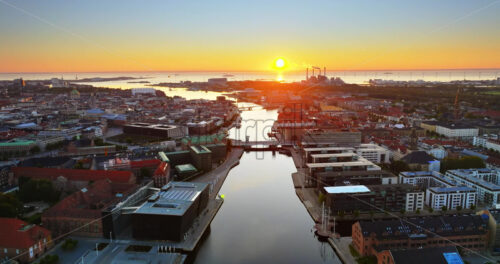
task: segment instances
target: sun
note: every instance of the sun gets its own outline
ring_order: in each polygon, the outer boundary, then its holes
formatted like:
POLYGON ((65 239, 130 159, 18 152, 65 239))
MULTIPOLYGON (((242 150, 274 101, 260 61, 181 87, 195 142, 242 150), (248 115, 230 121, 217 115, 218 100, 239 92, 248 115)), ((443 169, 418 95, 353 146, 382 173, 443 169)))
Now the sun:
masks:
POLYGON ((275 67, 279 69, 281 69, 285 67, 285 60, 281 58, 278 58, 275 62, 275 67))

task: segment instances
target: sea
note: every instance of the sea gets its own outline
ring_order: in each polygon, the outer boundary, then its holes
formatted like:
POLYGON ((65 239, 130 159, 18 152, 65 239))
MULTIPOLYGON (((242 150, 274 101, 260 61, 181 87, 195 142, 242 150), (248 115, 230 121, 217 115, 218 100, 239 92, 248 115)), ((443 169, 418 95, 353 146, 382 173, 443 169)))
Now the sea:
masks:
MULTIPOLYGON (((231 81, 254 80, 270 80, 286 82, 294 82, 304 80, 306 77, 305 69, 303 72, 288 72, 284 71, 280 72, 216 72, 202 71, 194 72, 188 71, 142 72, 69 72, 58 73, 56 72, 50 73, 0 73, 0 80, 11 80, 19 78, 26 80, 45 80, 53 78, 62 78, 66 80, 74 80, 98 77, 104 78, 119 77, 133 77, 139 79, 133 80, 106 81, 104 82, 79 82, 82 84, 88 84, 100 87, 119 88, 124 89, 150 87, 149 85, 165 82, 174 83, 178 83, 184 81, 201 82, 205 82, 210 78, 219 78, 224 77, 231 81), (138 81, 144 81, 148 83, 133 83, 138 81)), ((370 79, 377 79, 401 81, 415 81, 419 80, 430 81, 438 81, 445 82, 455 80, 493 80, 500 77, 500 69, 475 69, 471 70, 418 70, 414 71, 406 70, 401 70, 393 71, 389 70, 371 71, 327 71, 327 77, 339 77, 347 83, 358 84, 367 84, 370 79)))

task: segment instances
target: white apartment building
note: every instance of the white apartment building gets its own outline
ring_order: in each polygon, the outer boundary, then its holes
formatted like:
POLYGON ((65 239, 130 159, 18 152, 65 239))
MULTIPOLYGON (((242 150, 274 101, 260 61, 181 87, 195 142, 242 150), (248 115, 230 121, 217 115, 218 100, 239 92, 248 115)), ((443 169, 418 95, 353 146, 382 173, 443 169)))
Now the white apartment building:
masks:
POLYGON ((495 170, 487 169, 460 169, 456 170, 448 170, 445 175, 447 177, 454 180, 459 184, 475 189, 477 194, 477 202, 482 203, 488 206, 495 207, 500 204, 500 186, 496 183, 498 183, 498 174, 494 174, 495 170))
POLYGON ((413 212, 417 210, 423 210, 424 206, 424 192, 410 192, 406 194, 406 200, 405 211, 409 212, 413 212))
POLYGON ((360 144, 358 148, 357 146, 355 152, 360 156, 374 163, 389 163, 390 161, 390 154, 391 152, 387 149, 378 145, 374 144, 360 144))
POLYGON ((478 137, 474 137, 473 141, 473 145, 475 146, 479 146, 488 149, 494 149, 492 150, 500 151, 500 141, 498 138, 478 137))
POLYGON ((475 189, 468 187, 462 186, 460 187, 446 187, 448 188, 434 187, 428 188, 426 191, 426 204, 435 210, 439 211, 444 207, 448 208, 446 209, 456 210, 459 206, 464 209, 470 209, 471 207, 476 205, 476 193, 475 189))
POLYGON ((471 139, 474 137, 478 136, 479 130, 478 128, 474 128, 472 127, 455 124, 448 125, 442 124, 437 124, 436 127, 436 133, 437 133, 446 137, 451 138, 471 139))
POLYGON ((453 181, 446 177, 442 174, 436 171, 408 171, 406 172, 400 172, 399 177, 399 183, 405 184, 409 184, 418 186, 422 189, 426 190, 425 189, 433 187, 452 187, 456 186, 456 182, 453 181))

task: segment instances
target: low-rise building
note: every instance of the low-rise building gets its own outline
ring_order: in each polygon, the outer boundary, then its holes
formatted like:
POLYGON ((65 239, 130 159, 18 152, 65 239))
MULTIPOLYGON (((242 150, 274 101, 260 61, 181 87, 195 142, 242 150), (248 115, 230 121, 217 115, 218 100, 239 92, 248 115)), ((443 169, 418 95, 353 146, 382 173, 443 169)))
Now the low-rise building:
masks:
POLYGON ((356 211, 363 212, 375 211, 378 208, 382 208, 388 211, 398 212, 404 210, 414 211, 418 209, 422 210, 424 203, 424 193, 416 187, 408 184, 391 184, 389 185, 373 185, 369 186, 359 185, 337 186, 324 187, 326 194, 326 205, 333 212, 337 214, 341 212, 351 213, 356 211))
POLYGON ((0 218, 0 260, 11 259, 22 263, 31 262, 43 254, 49 249, 53 247, 53 244, 51 232, 45 228, 31 224, 16 218, 0 218))
POLYGON ((390 161, 390 154, 391 152, 387 149, 378 145, 374 144, 360 144, 356 149, 357 154, 374 163, 389 163, 390 161))
POLYGON ((136 188, 136 184, 118 183, 112 183, 110 180, 104 179, 95 182, 87 188, 83 188, 80 190, 65 198, 42 214, 42 220, 43 226, 49 229, 56 236, 64 234, 71 231, 76 235, 95 237, 102 237, 108 234, 103 234, 103 222, 101 218, 105 209, 109 206, 123 199, 133 192, 136 188))
POLYGON ((358 171, 324 172, 317 173, 317 189, 323 192, 323 188, 329 186, 357 185, 372 185, 393 184, 397 184, 398 180, 396 176, 389 172, 382 170, 371 170, 367 171, 358 171))
POLYGON ((207 183, 182 182, 171 182, 160 189, 162 190, 153 195, 136 210, 132 214, 132 227, 133 237, 137 239, 154 240, 167 240, 180 241, 184 235, 189 229, 196 218, 204 212, 208 203, 209 189, 207 183))
POLYGON ((23 155, 29 152, 33 147, 37 146, 36 142, 31 140, 16 140, 18 141, 2 142, 0 144, 0 154, 9 154, 15 156, 20 155, 18 156, 23 155))
POLYGON ((464 186, 459 187, 431 187, 426 190, 426 204, 435 210, 441 210, 444 208, 454 210, 459 209, 457 208, 469 209, 476 205, 476 193, 475 189, 464 186))
POLYGON ((419 264, 423 263, 442 264, 460 264, 464 263, 456 247, 454 246, 445 246, 447 247, 429 248, 405 249, 392 249, 384 250, 380 252, 376 255, 378 264, 419 264))
POLYGON ((129 134, 143 135, 162 138, 169 138, 173 139, 180 138, 190 135, 188 133, 187 127, 182 126, 168 125, 159 124, 141 123, 131 123, 123 126, 124 133, 129 134))
POLYGON ((469 139, 473 139, 473 137, 478 136, 479 130, 478 128, 464 124, 452 124, 438 123, 436 126, 436 133, 437 133, 446 137, 450 138, 469 139))
POLYGON ((440 169, 440 161, 436 159, 432 156, 428 154, 424 151, 414 151, 404 156, 401 160, 408 164, 411 170, 426 171, 439 171, 440 169))
POLYGON ((136 184, 136 178, 132 172, 128 171, 117 171, 74 169, 43 168, 31 167, 13 167, 12 170, 16 179, 23 177, 34 179, 45 179, 53 182, 54 187, 60 190, 71 191, 78 190, 86 187, 90 184, 99 180, 108 179, 115 183, 125 183, 136 184))
POLYGON ((489 172, 493 171, 489 169, 459 169, 457 170, 448 170, 445 175, 450 178, 457 182, 459 185, 463 185, 475 189, 477 193, 477 202, 495 208, 500 204, 500 186, 497 185, 498 179, 489 172))
POLYGON ((355 223, 352 227, 352 245, 362 256, 375 255, 384 250, 405 249, 413 249, 435 247, 453 246, 457 245, 475 251, 483 251, 487 249, 489 233, 487 222, 481 216, 475 215, 460 215, 456 216, 423 217, 415 218, 410 218, 403 220, 398 219, 377 221, 360 221, 355 223))
POLYGON ((405 172, 400 172, 399 177, 399 183, 410 184, 418 186, 424 190, 431 187, 451 187, 456 186, 456 182, 446 177, 439 172, 435 171, 409 171, 405 172))

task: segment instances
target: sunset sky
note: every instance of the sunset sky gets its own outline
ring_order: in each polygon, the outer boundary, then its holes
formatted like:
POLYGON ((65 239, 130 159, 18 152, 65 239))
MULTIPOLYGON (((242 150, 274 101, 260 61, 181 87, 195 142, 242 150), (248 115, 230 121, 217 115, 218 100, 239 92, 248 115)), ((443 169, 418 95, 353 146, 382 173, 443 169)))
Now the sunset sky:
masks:
POLYGON ((262 71, 271 70, 275 58, 285 58, 288 70, 301 70, 308 65, 326 66, 330 70, 496 68, 500 68, 500 0, 402 1, 304 1, 233 1, 168 1, 88 0, 72 1, 32 0, 28 1, 0 0, 0 72, 70 72, 93 71, 262 71))

